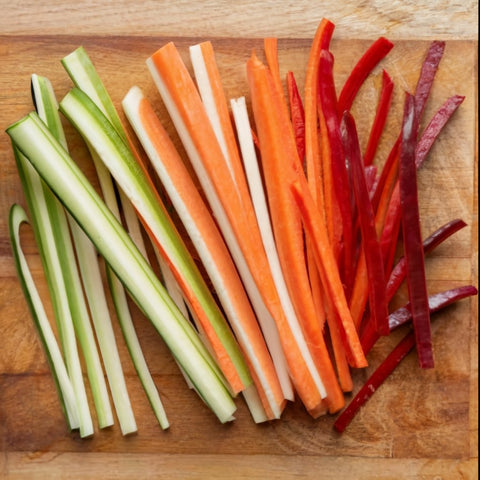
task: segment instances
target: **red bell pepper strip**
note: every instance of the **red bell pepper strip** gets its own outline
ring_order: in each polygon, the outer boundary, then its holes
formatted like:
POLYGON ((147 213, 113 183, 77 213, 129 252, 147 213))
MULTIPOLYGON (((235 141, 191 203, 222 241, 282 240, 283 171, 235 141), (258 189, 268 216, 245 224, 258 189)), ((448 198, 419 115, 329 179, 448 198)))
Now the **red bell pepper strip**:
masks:
MULTIPOLYGON (((462 219, 454 219, 439 228, 423 241, 423 249, 425 254, 429 253, 437 246, 453 234, 467 225, 462 219)), ((406 269, 406 264, 405 257, 401 257, 392 271, 386 286, 386 298, 388 303, 390 301, 398 289, 405 277, 406 269)))
POLYGON ((384 37, 380 37, 369 47, 359 60, 351 72, 344 85, 339 96, 338 103, 338 114, 340 118, 345 110, 350 110, 356 95, 365 80, 374 68, 390 51, 393 47, 393 43, 384 37))
POLYGON ((433 368, 434 364, 428 304, 428 299, 422 242, 418 202, 417 173, 415 165, 415 147, 417 139, 418 121, 415 111, 415 104, 414 97, 407 92, 405 102, 405 108, 402 126, 402 140, 400 156, 399 182, 401 214, 404 252, 406 261, 406 274, 409 298, 411 305, 413 323, 419 363, 421 368, 433 368))
POLYGON ((287 74, 286 81, 288 93, 290 109, 290 113, 299 159, 303 163, 305 156, 305 114, 303 104, 293 72, 289 71, 287 74))
POLYGON ((385 70, 383 70, 382 80, 382 84, 379 101, 374 120, 371 129, 364 156, 364 163, 366 166, 371 165, 378 147, 379 141, 386 122, 387 116, 390 108, 394 84, 391 78, 385 70))
POLYGON ((341 434, 353 419, 358 411, 368 400, 379 387, 400 363, 415 345, 415 338, 414 334, 411 330, 400 342, 374 372, 342 413, 338 417, 334 424, 334 428, 341 434))
POLYGON ((388 335, 390 331, 388 325, 388 310, 385 295, 386 283, 382 258, 375 225, 375 218, 366 183, 357 132, 352 115, 346 111, 343 116, 342 126, 345 155, 352 169, 353 185, 360 225, 363 250, 367 267, 369 298, 369 304, 372 321, 380 335, 388 335))
MULTIPOLYGON (((374 372, 342 413, 337 418, 334 424, 334 428, 341 433, 351 422, 360 409, 388 377, 402 360, 415 347, 415 336, 413 331, 410 331, 397 345, 387 357, 374 372)), ((471 285, 467 285, 436 294, 429 297, 429 302, 430 312, 434 313, 459 300, 478 294, 477 288, 471 285)), ((390 315, 390 320, 391 330, 395 329, 411 320, 411 313, 409 307, 405 306, 390 315)))
POLYGON ((352 270, 353 238, 352 227, 352 204, 350 183, 343 149, 340 128, 340 121, 337 115, 337 104, 333 74, 334 57, 329 50, 322 50, 320 54, 318 77, 318 105, 321 110, 319 114, 324 116, 331 155, 331 164, 334 194, 337 201, 341 217, 338 221, 341 221, 343 232, 343 262, 340 262, 343 281, 347 287, 353 277, 352 270))

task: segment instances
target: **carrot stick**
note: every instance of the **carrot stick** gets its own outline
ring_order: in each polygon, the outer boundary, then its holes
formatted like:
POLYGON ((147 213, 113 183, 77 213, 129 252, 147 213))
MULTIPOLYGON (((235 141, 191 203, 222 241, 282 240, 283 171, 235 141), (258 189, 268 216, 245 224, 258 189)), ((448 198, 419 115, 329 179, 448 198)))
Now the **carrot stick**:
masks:
POLYGON ((294 195, 294 199, 298 206, 308 235, 312 237, 312 242, 322 280, 326 289, 326 293, 330 295, 333 303, 337 311, 340 321, 342 338, 345 343, 350 362, 353 367, 361 368, 367 365, 367 362, 360 344, 357 332, 349 309, 348 308, 343 287, 330 245, 328 242, 327 233, 319 217, 308 189, 300 184, 300 180, 297 180, 291 184, 291 190, 294 195))
POLYGON ((265 410, 271 413, 271 418, 279 418, 284 405, 284 399, 275 370, 263 337, 245 291, 224 241, 211 215, 181 158, 155 113, 151 105, 139 89, 131 89, 123 103, 127 114, 174 206, 188 232, 209 276, 234 332, 253 372, 252 376, 256 381, 258 389, 262 391, 265 410))
POLYGON ((296 142, 298 156, 301 162, 303 162, 305 155, 305 116, 304 109, 294 74, 290 70, 287 74, 286 80, 290 107, 290 114, 296 142))
POLYGON ((333 402, 329 407, 337 409, 344 401, 327 351, 322 332, 319 327, 311 294, 305 260, 301 220, 290 190, 287 185, 299 176, 301 169, 291 128, 283 100, 270 71, 253 53, 247 64, 247 74, 252 102, 252 107, 257 129, 265 178, 276 242, 283 271, 288 273, 286 277, 288 288, 299 317, 303 322, 305 334, 311 343, 312 352, 327 390, 327 400, 333 402))

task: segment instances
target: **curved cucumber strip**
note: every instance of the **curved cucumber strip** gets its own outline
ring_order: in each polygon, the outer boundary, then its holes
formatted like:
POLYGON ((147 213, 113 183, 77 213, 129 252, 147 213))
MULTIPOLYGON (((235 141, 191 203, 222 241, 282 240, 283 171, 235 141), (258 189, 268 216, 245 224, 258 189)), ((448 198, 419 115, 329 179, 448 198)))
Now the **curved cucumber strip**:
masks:
POLYGON ((70 428, 78 428, 80 424, 77 407, 76 396, 54 333, 52 329, 28 266, 25 256, 21 248, 19 231, 22 223, 28 223, 28 219, 24 209, 19 205, 15 204, 10 208, 9 219, 9 231, 15 265, 22 289, 48 360, 64 413, 70 428))

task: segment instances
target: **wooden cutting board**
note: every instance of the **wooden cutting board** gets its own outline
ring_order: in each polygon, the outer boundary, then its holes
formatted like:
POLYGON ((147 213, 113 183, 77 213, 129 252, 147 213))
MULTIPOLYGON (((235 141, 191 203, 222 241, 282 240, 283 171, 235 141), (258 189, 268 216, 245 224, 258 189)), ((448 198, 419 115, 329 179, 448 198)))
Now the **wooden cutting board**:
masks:
MULTIPOLYGON (((168 432, 161 431, 147 403, 117 328, 119 346, 138 425, 138 434, 124 439, 117 424, 85 441, 67 431, 54 386, 15 274, 8 238, 7 217, 11 204, 24 202, 7 134, 0 133, 0 331, 0 449, 0 478, 150 478, 294 478, 475 478, 477 465, 477 300, 464 300, 435 318, 434 333, 436 369, 422 372, 417 366, 415 354, 410 354, 374 396, 342 436, 332 431, 333 416, 311 419, 298 402, 288 406, 282 420, 262 425, 254 424, 241 400, 235 422, 221 426, 186 385, 154 328, 134 309, 139 337, 172 425, 168 432)), ((452 218, 462 217, 469 225, 437 249, 427 260, 428 281, 431 293, 477 281, 476 50, 476 41, 449 41, 425 114, 427 120, 449 95, 466 95, 465 101, 440 137, 419 177, 422 229, 425 235, 452 218)), ((167 41, 174 40, 188 62, 188 46, 206 38, 112 37, 90 36, 17 36, 0 38, 0 119, 2 131, 32 109, 29 87, 32 72, 50 77, 59 100, 72 86, 59 60, 81 44, 87 49, 117 106, 131 85, 139 85, 154 104, 170 132, 174 133, 145 65, 145 59, 167 41)), ((395 80, 396 88, 393 110, 377 156, 381 164, 398 133, 404 90, 413 90, 428 41, 398 41, 383 65, 395 80)), ((228 97, 247 95, 245 63, 253 47, 261 54, 262 42, 258 39, 212 39, 228 97)), ((309 46, 309 39, 285 39, 279 41, 281 71, 293 70, 302 86, 309 46)), ((364 85, 354 109, 363 143, 373 116, 381 75, 379 67, 364 85)), ((370 42, 342 40, 332 41, 338 87, 370 42)), ((369 357, 370 367, 354 374, 356 390, 400 337, 394 334, 377 345, 369 357)), ((47 293, 31 231, 24 229, 24 246, 42 294, 47 293)), ((91 176, 82 142, 68 129, 73 153, 91 176)))

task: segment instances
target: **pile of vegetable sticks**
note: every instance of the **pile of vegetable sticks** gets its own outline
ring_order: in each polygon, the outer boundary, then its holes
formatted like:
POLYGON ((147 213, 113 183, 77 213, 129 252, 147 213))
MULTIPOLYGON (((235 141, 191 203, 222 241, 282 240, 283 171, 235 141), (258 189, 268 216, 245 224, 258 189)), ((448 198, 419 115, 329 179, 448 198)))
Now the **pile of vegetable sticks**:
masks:
POLYGON ((154 107, 138 86, 133 86, 122 100, 123 111, 144 152, 138 152, 84 48, 80 47, 61 61, 75 85, 58 104, 48 79, 32 75, 32 91, 36 110, 8 128, 54 306, 60 343, 59 348, 31 278, 20 246, 19 229, 29 219, 21 206, 12 206, 10 218, 11 238, 19 277, 48 356, 69 426, 83 437, 92 435, 94 430, 86 398, 75 337, 86 359, 100 429, 114 423, 100 362, 101 354, 123 435, 137 430, 122 373, 95 250, 105 258, 109 288, 124 337, 145 391, 162 428, 169 425, 135 332, 125 296, 128 292, 168 345, 186 380, 223 423, 234 419, 235 397, 242 394, 256 423, 279 419, 288 403, 298 398, 312 417, 341 412, 333 425, 342 432, 359 408, 409 351, 416 346, 420 368, 434 367, 429 314, 478 291, 469 285, 429 296, 423 256, 466 224, 458 218, 441 227, 422 243, 416 177, 433 143, 464 98, 457 95, 447 99, 420 134, 419 125, 444 51, 444 42, 433 42, 427 52, 414 93, 406 93, 402 127, 387 159, 375 158, 390 108, 394 84, 385 69, 375 117, 363 153, 351 107, 363 83, 394 46, 384 36, 373 42, 355 66, 337 95, 330 44, 335 24, 323 18, 315 34, 308 59, 303 96, 291 71, 281 79, 276 38, 264 39, 264 63, 254 51, 246 64, 250 112, 245 96, 227 101, 211 41, 190 47, 192 74, 172 41, 153 53, 146 64, 187 155, 181 157, 154 107), (379 338, 408 323, 412 328, 345 410, 345 392, 353 392, 352 369, 367 367, 367 354, 379 338), (97 193, 70 156, 59 114, 64 115, 86 142, 99 177, 101 196, 97 193), (410 303, 397 311, 389 312, 389 302, 406 278, 410 303), (151 242, 162 276, 155 274, 144 245, 140 224, 151 242), (185 239, 164 205, 167 198, 189 239, 185 239), (400 244, 405 254, 399 261, 395 256, 400 244))

